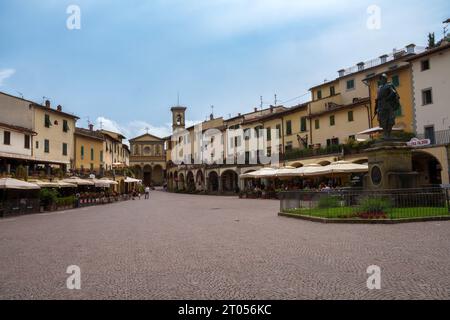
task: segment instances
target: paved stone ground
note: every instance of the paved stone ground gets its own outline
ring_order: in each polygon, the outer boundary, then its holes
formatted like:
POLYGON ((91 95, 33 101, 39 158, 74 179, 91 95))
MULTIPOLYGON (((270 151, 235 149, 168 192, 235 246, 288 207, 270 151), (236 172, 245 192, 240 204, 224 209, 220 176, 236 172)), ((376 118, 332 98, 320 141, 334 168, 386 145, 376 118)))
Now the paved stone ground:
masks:
POLYGON ((140 200, 57 213, 34 215, 0 220, 0 299, 255 299, 450 299, 450 222, 434 222, 394 225, 328 225, 277 217, 278 201, 240 200, 235 198, 179 195, 153 191, 150 201, 140 200), (82 274, 82 290, 72 292, 66 288, 66 268, 70 265, 80 265, 82 274), (382 268, 382 290, 369 291, 366 286, 366 267, 376 264, 382 268))

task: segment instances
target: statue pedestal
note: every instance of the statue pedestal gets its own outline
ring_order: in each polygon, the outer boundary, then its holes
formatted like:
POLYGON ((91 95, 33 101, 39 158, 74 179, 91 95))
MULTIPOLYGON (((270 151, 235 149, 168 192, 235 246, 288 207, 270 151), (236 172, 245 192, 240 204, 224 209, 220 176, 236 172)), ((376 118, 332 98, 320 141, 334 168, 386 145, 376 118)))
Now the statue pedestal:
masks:
POLYGON ((367 150, 369 161, 369 173, 364 178, 364 188, 368 190, 387 190, 394 189, 417 188, 418 173, 412 171, 412 148, 408 146, 404 142, 393 140, 387 140, 385 141, 377 142, 372 148, 367 150))

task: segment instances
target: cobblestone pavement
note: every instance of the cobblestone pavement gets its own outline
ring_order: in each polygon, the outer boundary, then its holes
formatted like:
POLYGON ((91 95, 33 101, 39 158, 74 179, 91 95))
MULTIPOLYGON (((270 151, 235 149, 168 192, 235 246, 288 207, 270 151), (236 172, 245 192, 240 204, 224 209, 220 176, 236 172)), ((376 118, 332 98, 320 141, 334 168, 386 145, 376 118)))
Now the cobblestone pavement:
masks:
POLYGON ((56 213, 25 216, 0 220, 0 299, 274 299, 450 299, 450 222, 433 222, 396 225, 328 225, 277 217, 278 201, 240 200, 235 198, 181 195, 153 192, 150 200, 139 200, 56 213), (81 267, 82 288, 78 292, 66 289, 66 270, 69 265, 77 265, 81 267), (382 267, 382 289, 374 291, 366 289, 367 269, 371 264, 382 267))

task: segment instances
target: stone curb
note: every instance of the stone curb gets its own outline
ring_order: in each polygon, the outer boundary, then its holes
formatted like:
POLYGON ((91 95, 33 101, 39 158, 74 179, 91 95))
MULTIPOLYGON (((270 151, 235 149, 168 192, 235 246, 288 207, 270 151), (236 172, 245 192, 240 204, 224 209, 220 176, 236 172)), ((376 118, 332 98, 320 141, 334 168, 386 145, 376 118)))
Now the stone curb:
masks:
POLYGON ((323 218, 308 216, 291 214, 287 213, 279 212, 277 216, 283 217, 303 220, 320 223, 329 224, 394 224, 409 223, 420 222, 443 221, 450 221, 450 216, 444 216, 428 217, 416 218, 394 219, 389 220, 383 219, 335 219, 323 218))

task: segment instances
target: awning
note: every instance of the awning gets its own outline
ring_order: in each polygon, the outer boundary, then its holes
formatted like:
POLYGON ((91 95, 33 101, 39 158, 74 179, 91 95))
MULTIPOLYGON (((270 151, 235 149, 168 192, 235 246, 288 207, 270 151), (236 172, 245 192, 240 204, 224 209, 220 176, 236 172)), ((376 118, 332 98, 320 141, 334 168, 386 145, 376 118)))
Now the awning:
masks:
POLYGON ((90 179, 90 181, 92 181, 94 183, 95 187, 100 188, 109 188, 111 184, 112 183, 110 183, 106 180, 97 179, 93 178, 95 179, 90 179))
POLYGON ((75 184, 78 186, 94 186, 95 184, 95 183, 89 180, 82 179, 78 177, 70 177, 72 178, 68 178, 63 180, 60 180, 65 183, 75 184))
POLYGON ((107 178, 103 178, 99 180, 104 181, 110 184, 111 185, 118 185, 119 183, 115 181, 111 180, 107 178))
POLYGON ((36 184, 27 182, 24 181, 11 178, 4 178, 0 179, 0 189, 5 189, 26 190, 37 190, 41 188, 36 184))

